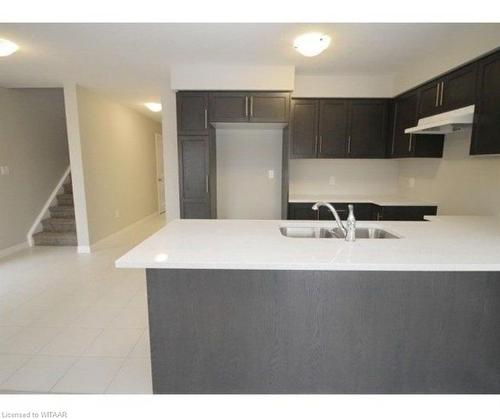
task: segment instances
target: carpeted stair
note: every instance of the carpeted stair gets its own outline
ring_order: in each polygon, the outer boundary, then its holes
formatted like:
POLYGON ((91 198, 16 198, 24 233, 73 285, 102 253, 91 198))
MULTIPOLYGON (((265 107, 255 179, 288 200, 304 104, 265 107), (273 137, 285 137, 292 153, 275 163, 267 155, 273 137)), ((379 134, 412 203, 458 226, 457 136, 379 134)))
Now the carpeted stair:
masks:
POLYGON ((77 246, 77 241, 72 187, 71 178, 69 175, 68 182, 63 185, 63 191, 57 195, 57 205, 53 206, 49 208, 50 213, 50 217, 42 220, 43 230, 33 235, 35 245, 40 246, 77 246))

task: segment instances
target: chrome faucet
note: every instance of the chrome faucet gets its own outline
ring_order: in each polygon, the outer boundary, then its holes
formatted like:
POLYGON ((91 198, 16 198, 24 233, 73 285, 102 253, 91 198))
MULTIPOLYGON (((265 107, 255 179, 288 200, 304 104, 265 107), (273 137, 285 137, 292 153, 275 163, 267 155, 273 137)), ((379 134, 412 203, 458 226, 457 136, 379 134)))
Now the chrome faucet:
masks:
POLYGON ((343 224, 335 208, 330 204, 326 202, 321 201, 316 203, 312 206, 312 210, 318 211, 320 207, 324 206, 330 210, 334 217, 339 229, 341 230, 344 236, 346 241, 355 241, 355 237, 356 221, 354 215, 353 205, 351 204, 348 205, 349 213, 347 220, 347 229, 343 224))

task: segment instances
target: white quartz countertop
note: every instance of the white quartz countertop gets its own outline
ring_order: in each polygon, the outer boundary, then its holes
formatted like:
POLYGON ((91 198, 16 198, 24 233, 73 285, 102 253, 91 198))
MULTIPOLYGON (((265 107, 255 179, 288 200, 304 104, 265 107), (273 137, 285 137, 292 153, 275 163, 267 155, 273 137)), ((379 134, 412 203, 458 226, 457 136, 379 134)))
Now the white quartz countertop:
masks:
POLYGON ((291 194, 288 201, 291 203, 312 203, 320 201, 328 202, 349 203, 371 203, 382 206, 437 206, 437 202, 424 201, 397 195, 337 195, 333 194, 325 195, 317 195, 291 194))
POLYGON ((400 239, 360 239, 350 243, 340 239, 289 238, 280 233, 279 227, 288 225, 301 226, 333 226, 331 221, 242 220, 177 220, 170 223, 116 261, 115 265, 119 268, 205 269, 282 270, 364 270, 417 271, 500 271, 500 217, 448 216, 428 217, 429 222, 384 221, 380 222, 358 222, 358 227, 374 226, 382 228, 398 235, 400 239))

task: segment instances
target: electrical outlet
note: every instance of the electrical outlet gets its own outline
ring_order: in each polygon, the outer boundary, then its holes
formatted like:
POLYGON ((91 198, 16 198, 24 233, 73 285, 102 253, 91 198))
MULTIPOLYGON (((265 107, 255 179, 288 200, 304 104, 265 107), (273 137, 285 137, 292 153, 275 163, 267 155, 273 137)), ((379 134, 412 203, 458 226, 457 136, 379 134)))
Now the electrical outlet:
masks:
POLYGON ((268 178, 270 179, 274 179, 274 170, 268 170, 268 178))
POLYGON ((329 179, 328 184, 332 186, 336 185, 336 180, 335 176, 330 176, 329 179))

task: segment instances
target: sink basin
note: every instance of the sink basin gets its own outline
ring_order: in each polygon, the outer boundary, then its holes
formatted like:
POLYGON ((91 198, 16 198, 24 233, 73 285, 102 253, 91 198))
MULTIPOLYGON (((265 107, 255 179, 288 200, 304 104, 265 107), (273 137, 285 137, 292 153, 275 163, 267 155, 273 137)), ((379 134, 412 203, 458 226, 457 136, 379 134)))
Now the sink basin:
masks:
MULTIPOLYGON (((322 227, 312 227, 289 226, 285 227, 280 227, 280 231, 283 236, 293 238, 323 238, 344 239, 344 236, 342 232, 339 228, 335 228, 331 229, 322 227)), ((356 239, 396 239, 400 238, 394 234, 382 229, 369 227, 369 228, 362 227, 356 229, 356 239)))

